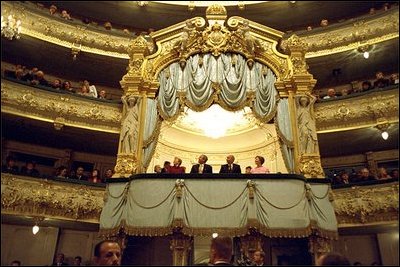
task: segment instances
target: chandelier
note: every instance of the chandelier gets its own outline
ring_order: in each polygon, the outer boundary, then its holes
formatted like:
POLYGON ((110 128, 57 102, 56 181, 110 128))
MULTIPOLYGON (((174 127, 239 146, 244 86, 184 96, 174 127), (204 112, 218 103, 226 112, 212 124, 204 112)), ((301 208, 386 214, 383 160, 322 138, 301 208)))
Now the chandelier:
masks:
POLYGON ((13 15, 9 15, 6 20, 5 20, 3 16, 1 16, 1 35, 5 37, 10 40, 11 40, 15 37, 17 39, 21 38, 20 37, 21 27, 21 22, 18 18, 18 21, 13 15))

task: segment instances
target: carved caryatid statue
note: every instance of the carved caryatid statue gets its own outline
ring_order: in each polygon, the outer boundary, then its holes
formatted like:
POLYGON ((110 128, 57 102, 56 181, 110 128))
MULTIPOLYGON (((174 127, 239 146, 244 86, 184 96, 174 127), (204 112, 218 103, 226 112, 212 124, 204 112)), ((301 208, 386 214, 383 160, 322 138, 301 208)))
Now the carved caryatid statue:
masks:
POLYGON ((123 108, 122 121, 120 139, 120 153, 127 154, 131 154, 136 152, 137 141, 138 137, 138 102, 137 97, 129 96, 122 96, 123 108))
POLYGON ((316 153, 317 149, 317 137, 315 125, 315 122, 311 115, 310 102, 309 98, 305 96, 298 97, 298 104, 297 115, 299 134, 299 138, 300 146, 299 144, 300 153, 304 154, 311 154, 316 153))

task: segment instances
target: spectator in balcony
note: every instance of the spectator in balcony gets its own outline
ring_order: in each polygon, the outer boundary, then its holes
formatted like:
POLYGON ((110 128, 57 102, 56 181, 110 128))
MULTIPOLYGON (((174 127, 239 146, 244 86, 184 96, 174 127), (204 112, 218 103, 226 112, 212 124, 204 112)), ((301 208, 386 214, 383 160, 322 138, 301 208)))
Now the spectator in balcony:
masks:
POLYGON ((329 88, 331 89, 328 89, 327 94, 324 98, 323 96, 323 99, 327 99, 336 98, 336 92, 334 88, 329 88))
POLYGON ((338 265, 349 266, 351 265, 348 259, 345 257, 339 254, 335 253, 328 253, 320 256, 316 261, 316 266, 334 266, 338 265))
POLYGON ((398 74, 391 74, 390 79, 390 85, 394 85, 399 83, 399 78, 398 74))
POLYGON ((53 15, 56 13, 57 9, 58 8, 54 5, 51 5, 49 9, 50 14, 53 15))
POLYGON ((392 179, 394 179, 398 180, 399 178, 399 174, 398 169, 394 169, 390 172, 390 177, 391 175, 392 179))
POLYGON ((112 24, 110 22, 106 22, 105 21, 104 26, 106 30, 111 30, 112 28, 112 24))
POLYGON ((75 91, 72 86, 70 81, 64 81, 62 87, 63 90, 73 93, 75 93, 75 91))
POLYGON ((203 154, 199 156, 198 160, 198 164, 193 165, 191 169, 190 173, 201 173, 199 174, 206 173, 212 173, 212 166, 205 163, 208 161, 208 157, 205 155, 203 154))
POLYGON ((115 241, 109 240, 105 240, 100 242, 95 246, 94 251, 94 259, 95 265, 100 266, 113 266, 113 265, 117 266, 121 265, 121 250, 120 245, 115 241))
POLYGON ((40 70, 36 67, 34 67, 23 76, 22 80, 30 82, 35 79, 36 79, 36 73, 40 70))
POLYGON ((103 89, 102 91, 101 89, 98 95, 98 98, 101 99, 107 99, 106 96, 106 90, 103 89))
POLYGON ((15 260, 13 261, 12 261, 10 265, 13 266, 21 266, 21 261, 15 260))
POLYGON ((388 86, 389 84, 389 80, 385 78, 384 77, 383 73, 382 71, 378 71, 377 73, 376 71, 376 81, 374 83, 374 88, 383 88, 388 86))
POLYGON ((372 86, 370 81, 364 81, 363 83, 362 81, 362 86, 361 90, 362 92, 367 91, 372 89, 372 86))
POLYGON ((270 173, 269 169, 264 166, 261 165, 263 165, 265 161, 264 157, 260 156, 256 156, 255 159, 255 161, 256 167, 252 168, 251 171, 252 174, 263 174, 270 173))
POLYGON ((21 169, 21 174, 23 175, 37 177, 39 176, 39 172, 35 167, 35 163, 31 161, 27 161, 26 164, 26 166, 23 166, 21 169))
POLYGON ((71 16, 70 16, 66 10, 62 10, 61 15, 60 14, 61 18, 63 18, 67 20, 72 20, 71 16))
POLYGON ((212 239, 210 249, 210 263, 215 266, 220 265, 232 266, 231 260, 232 256, 232 250, 233 246, 232 239, 229 237, 222 237, 218 236, 218 237, 212 239))
POLYGON ((83 84, 88 87, 89 91, 90 95, 91 94, 90 96, 97 98, 98 96, 96 88, 94 85, 90 85, 89 81, 85 80, 84 80, 83 84))
POLYGON ((325 27, 329 25, 327 24, 329 24, 327 19, 323 19, 322 21, 321 19, 320 25, 321 27, 325 27))
POLYGON ((355 181, 353 182, 358 182, 371 181, 376 180, 376 178, 370 174, 369 170, 367 168, 363 168, 358 171, 356 176, 353 180, 355 181))
POLYGON ((44 78, 44 72, 42 71, 38 71, 36 72, 36 76, 30 83, 33 85, 39 85, 48 87, 49 86, 49 82, 44 78))
POLYGON ((346 172, 341 172, 339 175, 335 176, 333 180, 333 184, 337 185, 348 184, 349 184, 349 174, 346 172))
POLYGON ((221 168, 219 173, 241 173, 241 170, 240 165, 236 164, 234 164, 235 158, 233 155, 228 155, 226 158, 226 160, 227 164, 221 165, 221 168))
POLYGON ((92 174, 91 172, 91 177, 89 177, 88 181, 94 183, 100 183, 102 182, 100 177, 100 173, 98 169, 93 169, 92 174))
POLYGON ((104 176, 105 177, 104 180, 107 179, 113 178, 111 177, 115 174, 114 173, 113 169, 107 169, 104 176))
POLYGON ((75 176, 74 174, 71 178, 73 179, 82 180, 88 180, 87 176, 84 175, 84 168, 81 166, 79 166, 76 170, 75 176))
POLYGON ((68 265, 68 264, 64 262, 65 258, 64 254, 62 253, 58 253, 56 256, 55 262, 51 265, 54 266, 64 266, 68 265))
POLYGON ((388 174, 386 169, 382 167, 380 168, 378 168, 377 175, 377 179, 380 180, 385 180, 393 178, 388 174))
POLYGON ((89 89, 86 85, 82 84, 80 89, 81 90, 77 92, 77 94, 85 96, 92 97, 92 95, 89 91, 89 89))
POLYGON ((185 173, 186 168, 182 166, 181 167, 182 161, 183 160, 175 156, 173 163, 173 165, 169 167, 168 172, 169 173, 180 174, 185 173))
POLYGON ((247 166, 245 169, 245 174, 251 174, 251 170, 253 168, 251 166, 247 166))
POLYGON ((162 170, 160 165, 155 165, 154 168, 154 173, 160 174, 161 173, 161 169, 162 170))
POLYGON ((56 177, 59 178, 66 178, 66 179, 68 178, 67 167, 63 166, 61 166, 57 168, 56 171, 56 177))
POLYGON ((51 85, 52 88, 55 89, 60 90, 62 87, 61 80, 59 79, 54 79, 51 85))
POLYGON ((170 166, 171 168, 171 163, 169 161, 165 161, 162 170, 161 168, 161 173, 168 173, 169 171, 170 166))
POLYGON ((81 266, 82 262, 82 257, 80 256, 76 256, 74 259, 74 266, 81 266))
POLYGON ((6 165, 3 165, 2 168, 2 172, 5 173, 15 174, 19 174, 19 169, 17 165, 16 167, 16 160, 12 156, 8 156, 6 159, 6 165))

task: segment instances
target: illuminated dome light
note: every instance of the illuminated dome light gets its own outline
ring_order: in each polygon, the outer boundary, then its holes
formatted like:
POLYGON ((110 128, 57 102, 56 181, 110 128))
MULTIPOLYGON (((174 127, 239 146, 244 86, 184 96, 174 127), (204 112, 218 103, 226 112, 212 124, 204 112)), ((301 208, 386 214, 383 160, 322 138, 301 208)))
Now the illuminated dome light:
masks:
POLYGON ((32 227, 32 231, 35 236, 39 231, 40 229, 38 225, 36 225, 32 227))
MULTIPOLYGON (((188 6, 189 4, 193 4, 197 7, 207 7, 211 5, 217 3, 214 1, 151 1, 153 2, 165 4, 177 5, 188 6)), ((268 1, 218 1, 218 4, 225 6, 238 6, 239 4, 243 4, 248 5, 261 3, 266 2, 270 2, 268 1)))
POLYGON ((367 59, 369 58, 369 52, 367 51, 363 53, 364 58, 367 59))
POLYGON ((389 135, 387 131, 383 131, 381 134, 382 138, 385 140, 387 140, 389 136, 389 135))
POLYGON ((235 112, 230 112, 225 110, 220 106, 218 104, 214 104, 206 110, 202 112, 196 112, 188 108, 186 108, 185 114, 178 123, 178 125, 183 125, 187 128, 191 127, 195 129, 199 129, 201 133, 210 138, 217 139, 227 135, 227 133, 229 130, 241 128, 246 127, 248 128, 250 123, 249 119, 247 115, 251 113, 251 109, 247 107, 243 110, 235 112))

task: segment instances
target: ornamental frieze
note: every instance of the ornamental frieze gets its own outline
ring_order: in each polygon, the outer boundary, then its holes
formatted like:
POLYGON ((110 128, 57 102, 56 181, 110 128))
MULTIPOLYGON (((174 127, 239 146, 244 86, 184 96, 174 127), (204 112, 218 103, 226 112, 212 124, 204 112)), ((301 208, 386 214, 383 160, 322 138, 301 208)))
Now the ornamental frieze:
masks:
POLYGON ((114 133, 119 133, 121 116, 121 108, 119 104, 115 103, 106 103, 77 96, 64 94, 60 92, 52 92, 5 80, 2 80, 1 85, 2 94, 1 103, 1 111, 6 113, 33 118, 38 120, 53 121, 59 124, 60 119, 66 125, 114 133))
POLYGON ((399 98, 398 88, 388 90, 372 91, 351 97, 320 102, 314 105, 317 131, 320 133, 326 131, 337 131, 346 128, 352 128, 374 126, 380 121, 394 122, 398 122, 399 98))

